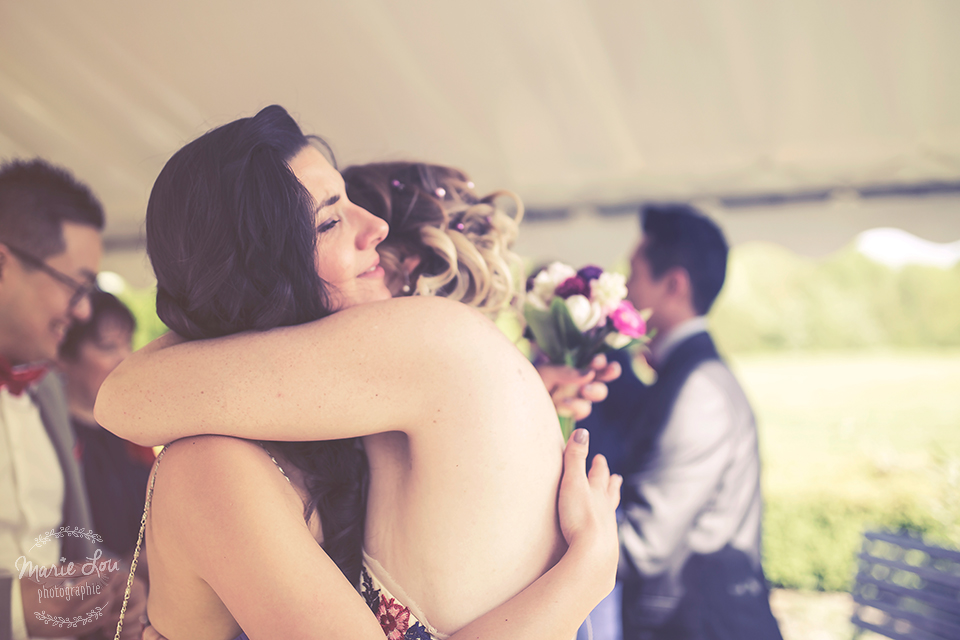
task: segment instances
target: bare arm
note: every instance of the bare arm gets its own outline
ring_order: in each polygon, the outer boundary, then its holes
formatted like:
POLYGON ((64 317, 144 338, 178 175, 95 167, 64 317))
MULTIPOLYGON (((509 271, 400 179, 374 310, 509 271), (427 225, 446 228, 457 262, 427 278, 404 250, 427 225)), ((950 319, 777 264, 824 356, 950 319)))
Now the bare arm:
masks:
POLYGON ((438 298, 407 298, 357 306, 313 323, 215 339, 174 344, 177 338, 166 336, 126 359, 108 378, 100 390, 95 410, 98 423, 122 437, 150 447, 201 432, 280 440, 310 440, 359 436, 394 429, 413 431, 421 427, 423 406, 461 408, 464 402, 481 401, 476 389, 490 382, 489 370, 503 367, 503 357, 511 357, 512 346, 488 320, 466 306, 438 298))
POLYGON ((153 578, 179 581, 175 584, 154 585, 150 603, 152 620, 159 632, 171 638, 236 634, 238 624, 252 639, 311 638, 322 634, 366 640, 383 639, 383 633, 365 603, 317 543, 304 522, 301 500, 267 455, 255 444, 237 439, 201 436, 173 442, 158 467, 150 525, 151 559, 166 567, 167 574, 153 578), (192 587, 201 581, 210 587, 236 622, 234 625, 213 600, 199 596, 207 590, 192 587), (183 602, 181 592, 192 588, 189 602, 183 602))
MULTIPOLYGON (((304 525, 297 498, 266 456, 241 440, 210 447, 210 438, 196 438, 175 443, 176 455, 170 456, 159 480, 167 483, 167 504, 159 503, 159 510, 178 509, 181 520, 175 530, 184 536, 167 542, 187 555, 188 564, 211 586, 250 638, 344 637, 382 639, 383 633, 362 599, 320 549, 304 525), (180 510, 187 498, 199 509, 180 510)), ((560 522, 571 547, 561 561, 526 590, 450 636, 454 640, 509 638, 548 640, 568 640, 594 605, 612 588, 618 548, 613 513, 619 498, 619 476, 611 477, 600 457, 588 477, 585 468, 587 442, 570 442, 565 453, 565 471, 560 494, 560 522)))

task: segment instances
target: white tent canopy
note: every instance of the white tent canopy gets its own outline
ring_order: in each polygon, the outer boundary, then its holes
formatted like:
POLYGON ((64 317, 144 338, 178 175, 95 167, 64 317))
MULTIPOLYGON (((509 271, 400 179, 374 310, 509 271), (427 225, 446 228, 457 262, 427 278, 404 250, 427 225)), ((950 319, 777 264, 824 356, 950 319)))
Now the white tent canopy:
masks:
MULTIPOLYGON (((275 102, 288 108, 307 131, 327 137, 342 165, 373 160, 410 158, 457 165, 471 173, 480 189, 511 188, 531 207, 586 210, 566 223, 567 230, 594 221, 597 234, 611 218, 591 214, 595 207, 669 198, 702 199, 726 217, 734 240, 742 238, 735 221, 756 218, 743 235, 795 237, 788 227, 763 231, 777 215, 762 207, 726 208, 718 196, 837 189, 841 195, 868 185, 947 184, 947 192, 894 215, 888 206, 872 221, 875 198, 861 206, 818 207, 825 235, 893 223, 941 242, 960 238, 960 188, 960 142, 960 3, 949 0, 673 0, 488 0, 479 3, 445 0, 276 0, 166 0, 159 2, 104 0, 3 0, 0 4, 0 158, 40 155, 71 169, 98 192, 108 210, 107 246, 127 249, 138 243, 148 190, 166 159, 180 146, 210 128, 275 102)), ((525 233, 532 242, 541 231, 556 223, 531 224, 525 233)))

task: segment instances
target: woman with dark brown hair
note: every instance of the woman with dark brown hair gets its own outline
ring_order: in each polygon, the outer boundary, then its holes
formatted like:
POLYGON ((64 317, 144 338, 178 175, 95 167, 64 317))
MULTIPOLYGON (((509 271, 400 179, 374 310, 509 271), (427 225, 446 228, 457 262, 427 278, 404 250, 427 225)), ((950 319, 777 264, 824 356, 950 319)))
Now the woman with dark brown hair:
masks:
POLYGON ((269 107, 255 116, 217 128, 177 152, 158 177, 147 211, 148 249, 158 278, 158 314, 187 343, 169 335, 127 359, 103 385, 97 406, 97 419, 112 431, 146 446, 175 440, 158 464, 147 529, 151 571, 150 620, 165 637, 227 640, 244 631, 251 638, 341 637, 362 638, 571 638, 588 611, 612 588, 618 552, 614 514, 620 482, 599 458, 587 476, 585 437, 573 438, 564 451, 553 407, 535 370, 486 318, 465 306, 433 296, 391 300, 376 248, 387 234, 386 223, 349 201, 341 177, 280 107, 269 107), (370 473, 352 439, 329 445, 314 440, 362 437, 370 473))

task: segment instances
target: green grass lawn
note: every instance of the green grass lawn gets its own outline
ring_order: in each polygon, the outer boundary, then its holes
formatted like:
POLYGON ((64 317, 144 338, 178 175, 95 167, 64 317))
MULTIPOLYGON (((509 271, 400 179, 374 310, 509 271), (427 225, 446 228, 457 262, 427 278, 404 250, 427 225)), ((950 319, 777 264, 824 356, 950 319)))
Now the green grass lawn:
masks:
POLYGON ((794 588, 842 590, 850 587, 855 566, 854 557, 864 528, 906 526, 921 531, 931 543, 960 545, 960 349, 941 351, 879 351, 743 355, 729 358, 757 413, 764 467, 763 483, 767 507, 765 522, 765 567, 773 584, 794 588))

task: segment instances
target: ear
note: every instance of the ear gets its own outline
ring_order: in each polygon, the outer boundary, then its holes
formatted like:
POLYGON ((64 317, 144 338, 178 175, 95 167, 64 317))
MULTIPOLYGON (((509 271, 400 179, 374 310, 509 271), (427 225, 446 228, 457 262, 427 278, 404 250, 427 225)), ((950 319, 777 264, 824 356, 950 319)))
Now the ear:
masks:
POLYGON ((418 267, 421 262, 421 257, 415 253, 404 258, 401 263, 401 267, 405 274, 409 275, 418 267))
POLYGON ((665 277, 667 278, 667 291, 671 297, 678 297, 692 304, 692 292, 689 274, 686 270, 681 267, 676 267, 668 272, 665 277))

